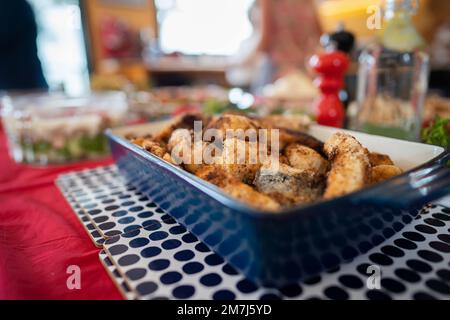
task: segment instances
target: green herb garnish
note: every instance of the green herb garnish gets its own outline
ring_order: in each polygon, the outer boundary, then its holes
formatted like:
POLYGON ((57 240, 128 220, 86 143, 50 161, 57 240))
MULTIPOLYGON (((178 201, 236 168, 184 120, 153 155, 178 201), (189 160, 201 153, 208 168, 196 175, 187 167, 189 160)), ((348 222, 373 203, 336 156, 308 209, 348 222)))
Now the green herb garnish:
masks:
POLYGON ((429 127, 422 129, 422 138, 425 143, 435 145, 441 146, 448 149, 450 148, 450 133, 448 128, 450 124, 450 119, 445 119, 437 116, 435 120, 431 123, 429 127))

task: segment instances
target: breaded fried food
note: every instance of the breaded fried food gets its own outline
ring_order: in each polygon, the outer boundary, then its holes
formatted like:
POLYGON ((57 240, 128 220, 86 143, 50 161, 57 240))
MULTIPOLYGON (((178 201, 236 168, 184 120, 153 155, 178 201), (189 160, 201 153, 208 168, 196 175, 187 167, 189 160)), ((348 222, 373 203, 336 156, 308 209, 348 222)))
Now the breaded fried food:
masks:
POLYGON ((304 115, 292 115, 288 116, 278 115, 270 115, 265 117, 257 119, 263 128, 268 128, 266 129, 275 128, 282 128, 294 130, 302 132, 306 132, 311 124, 311 120, 308 116, 304 115))
POLYGON ((216 129, 219 137, 223 140, 226 138, 227 130, 243 130, 244 132, 250 129, 255 130, 256 134, 260 126, 258 122, 247 117, 239 115, 226 114, 212 120, 204 130, 216 129))
POLYGON ((324 196, 325 199, 330 199, 345 195, 363 188, 371 182, 371 169, 368 151, 353 137, 344 133, 336 133, 330 137, 323 147, 326 154, 331 162, 331 169, 328 175, 327 181, 327 185, 324 196))
POLYGON ((311 148, 301 145, 297 143, 294 143, 287 146, 284 152, 288 160, 290 165, 294 168, 302 170, 309 170, 315 172, 319 175, 324 175, 327 173, 329 165, 328 161, 317 152, 311 148))
POLYGON ((258 145, 257 142, 250 142, 234 138, 224 140, 222 151, 216 161, 217 166, 240 181, 249 184, 253 184, 257 172, 262 164, 259 153, 258 145))
POLYGON ((174 131, 178 129, 183 129, 194 130, 194 123, 197 121, 201 121, 204 126, 208 124, 209 119, 201 115, 195 114, 188 114, 179 118, 174 122, 165 127, 159 134, 155 136, 153 140, 162 143, 167 143, 174 131))
POLYGON ((396 166, 392 165, 381 165, 373 167, 371 171, 372 175, 371 174, 372 183, 378 183, 389 179, 399 175, 402 174, 402 170, 396 166))
POLYGON ((136 138, 131 140, 132 143, 142 148, 160 158, 175 165, 177 165, 175 161, 167 151, 165 147, 161 144, 148 138, 136 138))
POLYGON ((307 170, 297 169, 285 164, 281 164, 277 167, 275 166, 265 165, 259 170, 256 176, 254 184, 258 191, 271 197, 284 206, 290 206, 309 203, 316 201, 323 195, 325 180, 313 171, 307 170))
POLYGON ((377 153, 370 153, 369 156, 370 163, 372 167, 374 167, 382 165, 386 165, 393 166, 394 164, 394 163, 388 155, 377 153))
POLYGON ((270 211, 274 211, 280 208, 280 205, 273 199, 253 189, 252 187, 241 182, 234 177, 229 175, 228 173, 213 165, 206 165, 202 166, 196 167, 196 171, 192 172, 193 173, 200 178, 217 186, 231 196, 249 205, 256 208, 270 211))

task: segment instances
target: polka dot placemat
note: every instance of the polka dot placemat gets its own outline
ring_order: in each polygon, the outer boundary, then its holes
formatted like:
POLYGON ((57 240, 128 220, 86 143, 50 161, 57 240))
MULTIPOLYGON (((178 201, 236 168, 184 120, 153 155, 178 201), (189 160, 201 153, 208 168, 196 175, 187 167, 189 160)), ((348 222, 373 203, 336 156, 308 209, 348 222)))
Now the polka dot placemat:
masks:
MULTIPOLYGON (((335 269, 303 282, 276 289, 271 289, 259 287, 239 274, 219 256, 212 252, 194 236, 166 214, 153 210, 148 219, 153 220, 145 226, 109 238, 104 244, 105 251, 132 291, 141 299, 321 299, 450 299, 450 210, 441 206, 429 206, 424 208, 419 216, 402 230, 376 248, 335 269)), ((115 209, 127 211, 127 216, 136 216, 147 209, 134 212, 129 210, 127 206, 121 206, 122 201, 113 189, 104 193, 120 207, 115 209)), ((142 197, 135 189, 128 191, 142 197)), ((95 199, 92 193, 88 192, 86 196, 95 199)))
POLYGON ((61 176, 57 181, 58 185, 63 186, 70 191, 71 196, 79 206, 103 239, 107 239, 111 237, 132 231, 154 223, 154 219, 149 219, 155 214, 163 214, 164 212, 160 209, 146 197, 137 191, 133 186, 126 185, 113 166, 94 169, 91 175, 89 171, 84 171, 61 176))
POLYGON ((75 213, 78 218, 84 227, 86 231, 94 243, 97 247, 101 248, 105 240, 99 232, 85 213, 85 212, 80 206, 74 199, 71 194, 69 190, 70 190, 68 186, 62 181, 58 180, 56 184, 61 192, 64 196, 69 205, 75 213))
POLYGON ((101 261, 113 281, 117 286, 119 290, 125 299, 130 300, 136 300, 136 296, 134 292, 130 288, 128 284, 122 276, 115 265, 113 264, 108 256, 103 249, 99 254, 100 261, 101 261))

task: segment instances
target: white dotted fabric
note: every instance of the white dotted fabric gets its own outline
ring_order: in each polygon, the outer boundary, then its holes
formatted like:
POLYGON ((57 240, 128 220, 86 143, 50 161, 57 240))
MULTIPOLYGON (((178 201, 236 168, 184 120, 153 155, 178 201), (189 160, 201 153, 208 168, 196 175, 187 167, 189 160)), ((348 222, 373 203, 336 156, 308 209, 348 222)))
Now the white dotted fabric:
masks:
POLYGON ((110 274, 127 299, 323 299, 450 299, 450 210, 440 206, 429 206, 423 209, 420 216, 391 238, 376 248, 344 265, 307 281, 278 289, 260 288, 244 278, 185 229, 134 188, 125 184, 114 166, 62 175, 56 182, 97 245, 102 245, 107 255, 100 253, 100 259, 106 264, 110 274), (369 290, 366 283, 369 277, 368 268, 371 264, 381 269, 381 289, 369 290))

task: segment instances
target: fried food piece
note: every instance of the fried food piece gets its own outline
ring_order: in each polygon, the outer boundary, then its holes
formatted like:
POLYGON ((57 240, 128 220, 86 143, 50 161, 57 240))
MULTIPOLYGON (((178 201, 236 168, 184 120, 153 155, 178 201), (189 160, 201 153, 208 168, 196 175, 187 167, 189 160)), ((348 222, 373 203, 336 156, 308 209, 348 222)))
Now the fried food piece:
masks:
POLYGON ((284 152, 288 160, 290 165, 294 168, 302 170, 309 170, 315 172, 319 175, 324 175, 327 173, 329 165, 328 161, 324 158, 316 151, 308 147, 296 143, 287 146, 284 152))
POLYGON ((294 130, 302 132, 306 132, 311 124, 311 121, 309 117, 304 115, 290 115, 289 117, 281 115, 272 115, 257 119, 263 128, 282 128, 294 130))
POLYGON ((208 124, 209 119, 200 115, 194 114, 188 114, 179 118, 178 120, 164 128, 159 134, 154 137, 154 141, 162 143, 167 143, 170 138, 175 130, 179 129, 183 129, 194 130, 194 123, 197 121, 201 121, 204 126, 208 124))
POLYGON ((276 201, 269 197, 258 192, 248 185, 239 181, 234 177, 229 175, 228 173, 213 165, 205 165, 197 168, 193 173, 200 178, 215 185, 231 196, 253 207, 265 210, 273 211, 279 209, 280 205, 276 201))
POLYGON ((370 153, 369 156, 370 163, 372 167, 374 167, 382 165, 386 165, 393 166, 394 164, 394 163, 388 155, 386 155, 378 153, 370 153))
POLYGON ((256 135, 258 129, 260 129, 258 122, 244 116, 228 114, 225 114, 211 121, 205 130, 213 129, 217 130, 218 135, 223 141, 226 137, 227 130, 243 130, 244 132, 250 129, 255 130, 256 135))
POLYGON ((372 183, 378 183, 389 179, 399 175, 402 174, 402 170, 396 166, 392 165, 380 165, 372 168, 372 174, 371 179, 372 177, 372 183))
POLYGON ((159 143, 151 140, 149 139, 145 139, 142 141, 138 141, 142 143, 141 144, 140 146, 147 151, 164 160, 175 165, 177 165, 176 163, 169 153, 167 152, 166 148, 159 143))
POLYGON ((258 144, 257 142, 249 142, 234 138, 224 140, 223 147, 221 154, 217 157, 216 164, 231 176, 235 177, 238 180, 247 184, 253 184, 257 172, 260 168, 264 159, 260 159, 258 144))
POLYGON ((345 195, 363 188, 371 181, 371 174, 369 156, 367 149, 362 146, 355 138, 347 134, 341 133, 336 133, 325 143, 324 150, 331 162, 332 166, 327 179, 327 187, 324 196, 325 199, 330 199, 345 195))
POLYGON ((277 201, 284 206, 289 206, 310 203, 319 199, 323 193, 324 189, 325 181, 324 177, 310 170, 297 169, 285 164, 280 164, 277 168, 276 166, 264 165, 259 171, 256 176, 254 183, 258 191, 269 196, 277 201))

